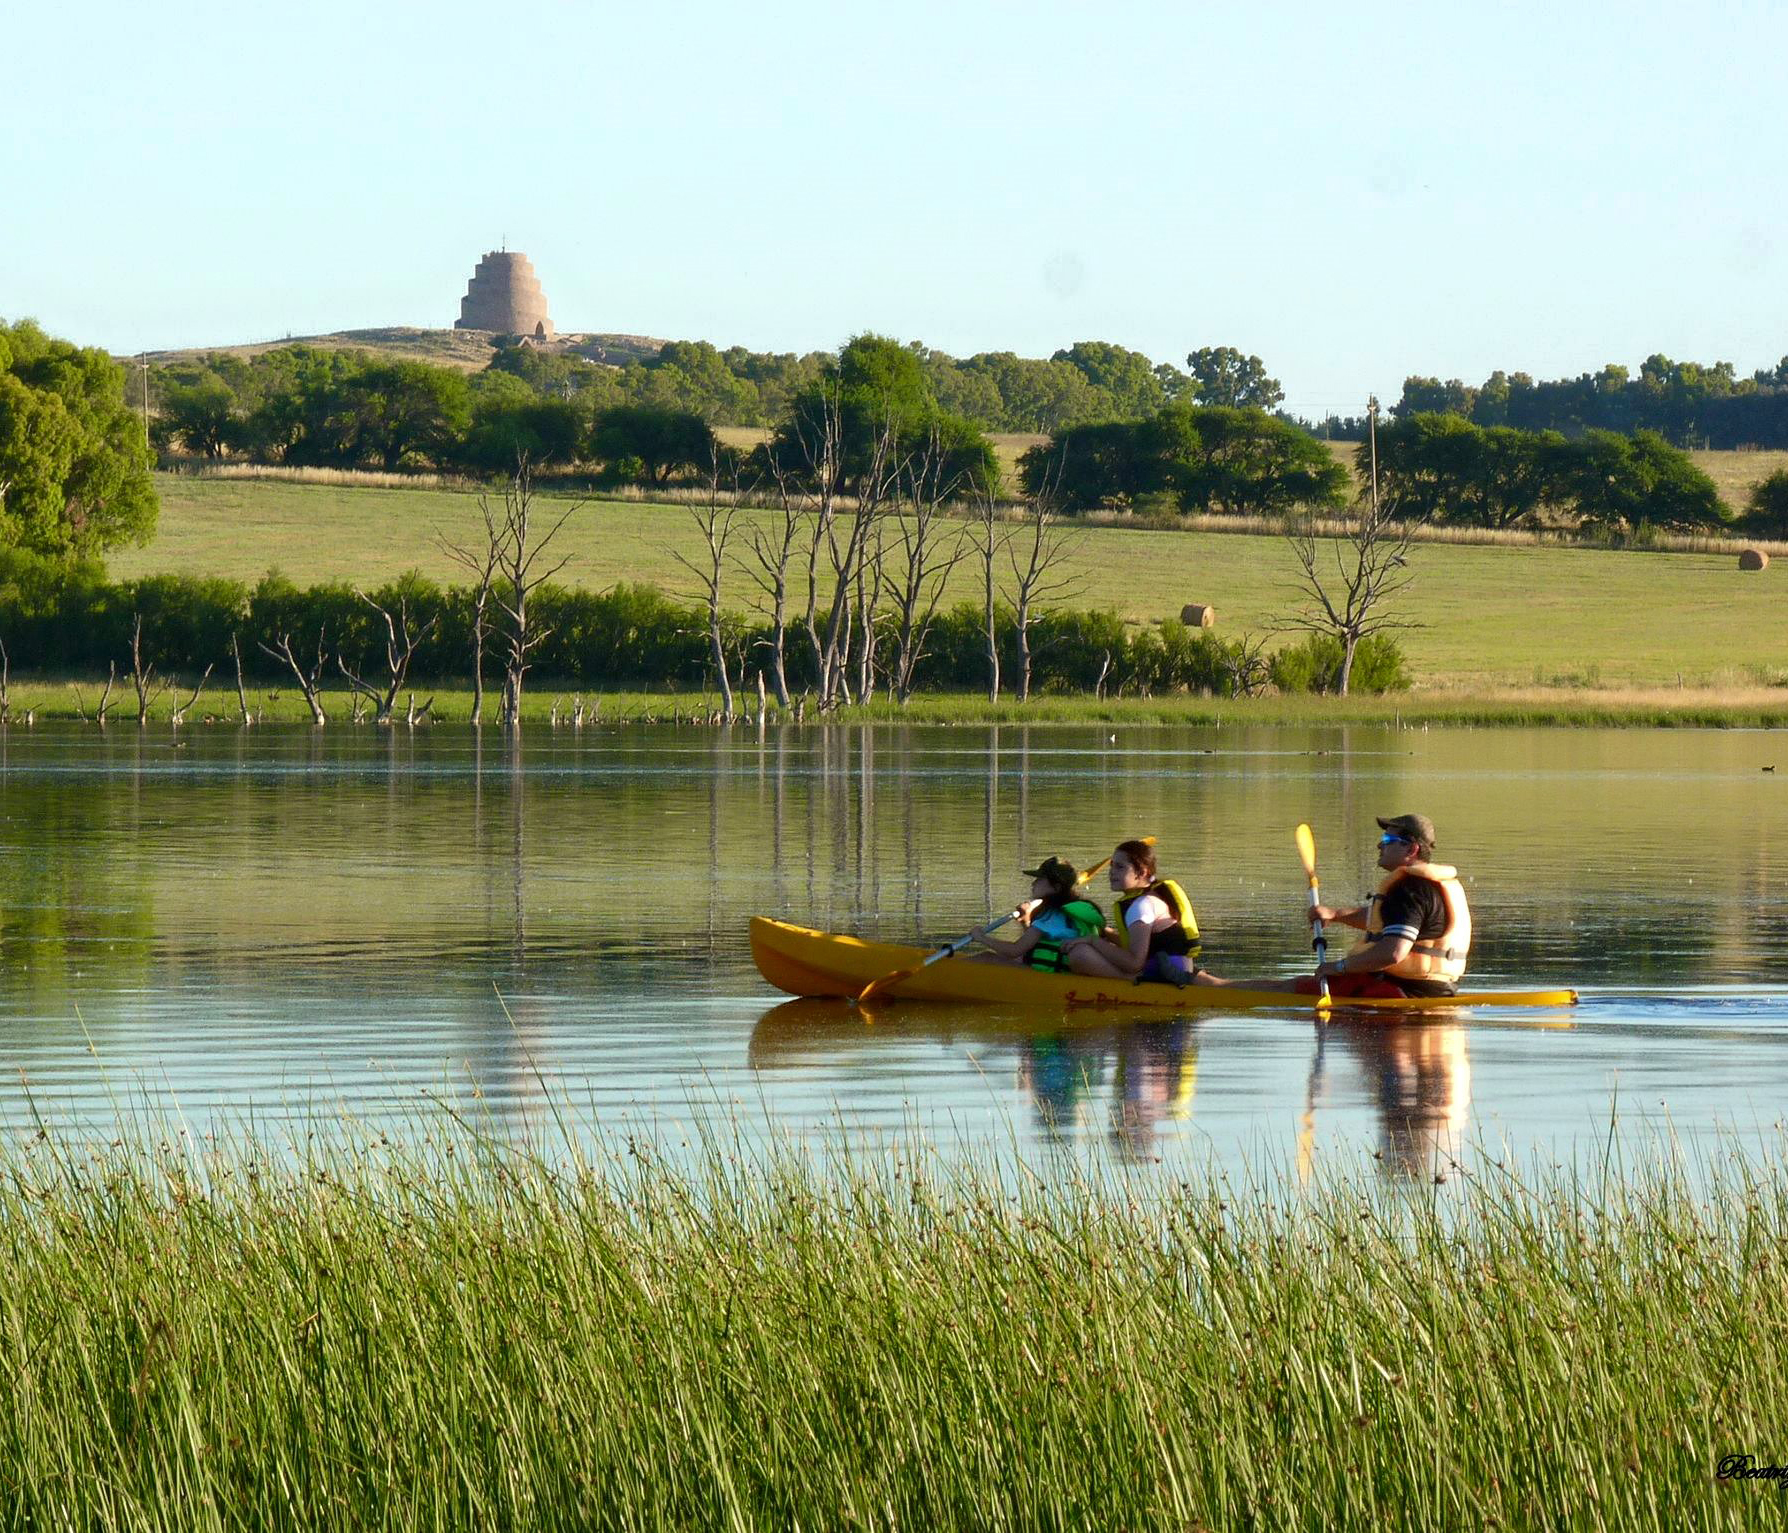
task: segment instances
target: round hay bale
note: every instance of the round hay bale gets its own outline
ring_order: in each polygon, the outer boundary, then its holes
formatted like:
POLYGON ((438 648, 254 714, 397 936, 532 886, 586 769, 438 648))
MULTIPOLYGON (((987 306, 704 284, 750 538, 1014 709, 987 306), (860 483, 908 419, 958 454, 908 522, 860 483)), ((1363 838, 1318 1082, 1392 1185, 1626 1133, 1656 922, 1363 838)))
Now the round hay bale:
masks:
POLYGON ((1214 607, 1200 604, 1187 604, 1182 608, 1181 621, 1187 626, 1192 628, 1209 629, 1215 626, 1216 616, 1214 607))
POLYGON ((1767 567, 1769 560, 1768 556, 1764 551, 1757 549, 1744 549, 1739 556, 1739 569, 1746 571, 1760 571, 1767 567))

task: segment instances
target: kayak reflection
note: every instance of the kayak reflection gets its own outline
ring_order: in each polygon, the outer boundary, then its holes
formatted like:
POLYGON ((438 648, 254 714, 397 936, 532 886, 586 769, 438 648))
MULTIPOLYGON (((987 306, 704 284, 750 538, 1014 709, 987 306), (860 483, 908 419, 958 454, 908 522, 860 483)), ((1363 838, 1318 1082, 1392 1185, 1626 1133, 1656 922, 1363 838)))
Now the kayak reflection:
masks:
POLYGON ((1326 1103, 1330 1062, 1338 1055, 1351 1056, 1376 1112, 1379 1130, 1377 1156, 1386 1172, 1400 1177, 1445 1179, 1457 1167, 1463 1151, 1471 1103, 1471 1075, 1465 1025, 1453 1022, 1366 1028, 1318 1027, 1304 1118, 1299 1130, 1299 1177, 1309 1177, 1317 1114, 1326 1103))
MULTIPOLYGON (((835 1074, 875 1053, 917 1044, 966 1051, 978 1070, 996 1063, 996 1080, 1007 1062, 1039 1137, 1060 1147, 1102 1135, 1127 1159, 1160 1156, 1164 1140, 1183 1134, 1192 1120, 1202 1049, 1219 1048, 1224 1089, 1206 1113, 1295 1130, 1299 1178, 1313 1175, 1319 1128, 1326 1153, 1358 1154, 1361 1109, 1369 1113, 1374 1132, 1367 1140, 1386 1175, 1402 1179, 1450 1179, 1465 1153, 1472 1115, 1472 1070, 1466 1021, 1311 1025, 1309 1064, 1287 1077, 1287 1043, 1297 1058, 1296 1032, 1245 1042, 1223 1020, 1206 1014, 1157 1020, 1039 1021, 1034 1013, 895 1004, 870 1016, 843 1000, 804 999, 787 1001, 763 1013, 751 1035, 747 1059, 753 1069, 809 1069, 835 1074)), ((1496 1029, 1533 1024, 1481 1022, 1496 1029)), ((1569 1027, 1568 1017, 1546 1025, 1569 1027)))
POLYGON ((759 1019, 748 1045, 748 1063, 755 1069, 835 1066, 843 1056, 904 1041, 923 1040, 946 1045, 979 1044, 1016 1054, 1016 1085, 1029 1102, 1038 1128, 1048 1141, 1061 1142, 1103 1130, 1122 1154, 1140 1159, 1155 1156, 1165 1125, 1190 1119, 1196 1082, 1198 1021, 1181 1018, 1141 1021, 1058 1023, 1040 1028, 1034 1014, 1005 1014, 986 1009, 942 1015, 930 1006, 891 1007, 868 1021, 850 1002, 812 998, 791 1000, 772 1008, 759 1019))

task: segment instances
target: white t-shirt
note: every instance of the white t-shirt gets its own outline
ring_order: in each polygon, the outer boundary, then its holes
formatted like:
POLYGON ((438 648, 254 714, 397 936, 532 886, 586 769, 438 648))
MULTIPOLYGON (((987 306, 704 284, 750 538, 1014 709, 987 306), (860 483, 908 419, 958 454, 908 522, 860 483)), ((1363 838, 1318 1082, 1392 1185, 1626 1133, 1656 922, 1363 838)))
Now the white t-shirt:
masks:
POLYGON ((1173 913, 1164 899, 1151 894, 1145 894, 1127 907, 1126 924, 1130 927, 1142 925, 1151 930, 1155 930, 1158 922, 1171 922, 1173 913))

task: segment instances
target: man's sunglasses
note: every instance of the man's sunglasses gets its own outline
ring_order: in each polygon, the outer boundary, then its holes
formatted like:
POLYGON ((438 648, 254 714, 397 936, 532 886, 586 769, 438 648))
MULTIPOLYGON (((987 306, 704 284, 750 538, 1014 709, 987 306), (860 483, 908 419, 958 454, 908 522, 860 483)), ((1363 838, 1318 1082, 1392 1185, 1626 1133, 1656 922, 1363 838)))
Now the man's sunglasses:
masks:
POLYGON ((1381 848, 1395 844, 1412 845, 1416 844, 1414 839, 1389 832, 1382 835, 1378 844, 1381 848))

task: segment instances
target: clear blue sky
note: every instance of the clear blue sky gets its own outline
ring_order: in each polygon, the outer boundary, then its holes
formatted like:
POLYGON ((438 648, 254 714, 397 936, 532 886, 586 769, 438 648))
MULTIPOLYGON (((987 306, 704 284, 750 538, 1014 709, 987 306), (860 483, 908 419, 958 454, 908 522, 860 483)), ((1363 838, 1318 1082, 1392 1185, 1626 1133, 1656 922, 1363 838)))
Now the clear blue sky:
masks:
POLYGON ((1177 362, 1194 345, 1232 344, 1264 356, 1298 409, 1352 408, 1414 371, 1479 380, 1496 365, 1554 377, 1663 352, 1755 369, 1788 354, 1788 171, 1782 111, 1788 4, 1445 5, 931 4, 501 3, 209 5, 9 2, 4 11, 6 106, 0 125, 0 316, 33 315, 54 332, 127 352, 389 324, 450 325, 476 257, 505 238, 533 258, 560 328, 648 333, 784 351, 829 347, 866 328, 965 354, 993 348, 1040 356, 1080 338, 1110 339, 1177 362))

